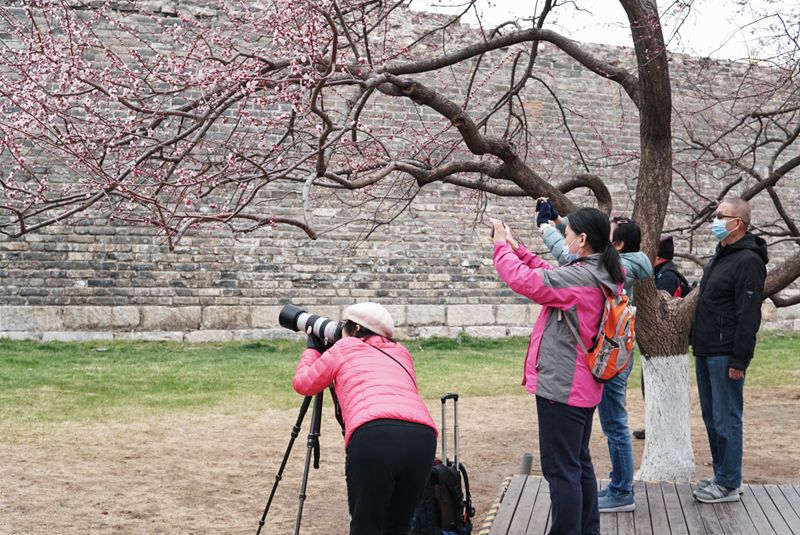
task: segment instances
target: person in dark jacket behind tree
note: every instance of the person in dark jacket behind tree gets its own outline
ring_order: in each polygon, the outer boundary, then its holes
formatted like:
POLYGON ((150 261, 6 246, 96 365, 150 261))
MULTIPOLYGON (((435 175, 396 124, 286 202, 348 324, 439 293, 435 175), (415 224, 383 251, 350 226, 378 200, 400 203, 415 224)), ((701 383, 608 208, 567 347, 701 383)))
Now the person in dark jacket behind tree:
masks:
POLYGON ((656 261, 654 265, 654 273, 657 289, 666 291, 671 295, 677 297, 685 297, 677 294, 680 287, 680 279, 678 275, 677 269, 672 261, 674 256, 674 244, 672 236, 668 235, 662 235, 659 244, 656 261))
POLYGON ((713 479, 701 481, 694 493, 695 498, 701 502, 710 503, 738 501, 741 481, 743 392, 746 369, 752 359, 761 318, 761 306, 768 259, 765 240, 747 232, 751 212, 748 203, 742 198, 725 199, 717 208, 711 231, 719 241, 714 257, 706 265, 701 281, 692 338, 701 411, 709 440, 714 474, 713 479))

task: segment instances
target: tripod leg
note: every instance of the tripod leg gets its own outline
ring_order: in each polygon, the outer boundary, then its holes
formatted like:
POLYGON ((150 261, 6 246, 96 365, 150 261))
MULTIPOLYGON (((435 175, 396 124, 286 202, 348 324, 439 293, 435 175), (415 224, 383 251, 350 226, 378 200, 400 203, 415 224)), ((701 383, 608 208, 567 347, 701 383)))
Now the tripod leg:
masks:
POLYGON ((265 523, 265 519, 274 497, 279 483, 280 482, 292 448, 295 441, 299 434, 303 420, 312 400, 312 396, 306 396, 302 402, 299 414, 294 426, 293 426, 289 442, 279 469, 276 474, 274 483, 267 503, 259 522, 259 526, 255 535, 259 535, 265 523))
POLYGON ((299 535, 300 526, 304 503, 306 496, 307 484, 312 453, 314 454, 315 468, 319 468, 319 441, 321 422, 323 395, 322 391, 315 396, 311 422, 311 428, 308 435, 307 450, 302 481, 299 497, 299 503, 295 526, 294 534, 299 535))

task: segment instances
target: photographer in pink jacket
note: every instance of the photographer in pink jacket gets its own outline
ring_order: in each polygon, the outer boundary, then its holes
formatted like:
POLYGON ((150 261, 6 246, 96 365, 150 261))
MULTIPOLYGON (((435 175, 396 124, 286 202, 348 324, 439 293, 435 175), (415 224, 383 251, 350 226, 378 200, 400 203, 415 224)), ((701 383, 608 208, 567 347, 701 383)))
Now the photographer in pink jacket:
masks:
POLYGON ((392 340, 395 334, 393 318, 384 307, 375 303, 359 303, 346 308, 343 314, 342 338, 328 348, 314 334, 309 334, 308 347, 303 353, 298 364, 293 382, 294 390, 305 396, 315 395, 333 383, 341 410, 345 434, 346 463, 345 468, 350 516, 350 535, 408 535, 415 506, 429 477, 436 448, 437 430, 432 418, 419 394, 412 357, 404 345, 392 340))

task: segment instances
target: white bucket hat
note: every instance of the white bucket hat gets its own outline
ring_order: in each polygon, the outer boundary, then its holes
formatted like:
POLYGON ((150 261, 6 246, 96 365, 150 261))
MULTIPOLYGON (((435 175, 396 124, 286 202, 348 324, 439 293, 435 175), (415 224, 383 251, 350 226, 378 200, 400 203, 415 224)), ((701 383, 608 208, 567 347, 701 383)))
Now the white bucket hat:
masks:
POLYGON ((394 322, 389 312, 381 304, 370 302, 365 302, 352 305, 348 307, 343 311, 342 320, 349 320, 358 324, 382 336, 389 338, 393 338, 395 334, 394 326, 394 322))

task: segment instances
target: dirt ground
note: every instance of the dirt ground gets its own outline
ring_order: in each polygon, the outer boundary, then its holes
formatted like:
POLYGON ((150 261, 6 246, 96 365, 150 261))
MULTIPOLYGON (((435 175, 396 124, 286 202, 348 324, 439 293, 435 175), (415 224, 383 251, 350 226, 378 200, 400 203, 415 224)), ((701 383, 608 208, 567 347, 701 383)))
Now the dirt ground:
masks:
MULTIPOLYGON (((10 440, 0 436, 0 534, 226 534, 255 533, 298 414, 298 409, 206 414, 122 424, 63 424, 10 440)), ((459 405, 462 460, 469 470, 478 526, 497 497, 503 479, 516 471, 523 452, 538 452, 534 401, 531 395, 462 399, 459 405)), ((800 388, 785 389, 746 389, 744 474, 746 482, 800 483, 800 388)), ((301 532, 305 534, 347 534, 348 519, 343 472, 343 444, 328 405, 322 426, 320 469, 310 471, 301 532)), ((305 457, 309 414, 292 451, 261 533, 292 534, 299 503, 298 495, 305 457)), ((692 417, 697 480, 711 474, 705 435, 695 399, 692 417)), ((609 472, 608 452, 596 419, 591 452, 599 478, 609 472)), ((641 396, 629 395, 629 412, 633 428, 644 422, 641 396)), ((440 418, 440 404, 434 400, 429 406, 437 422, 440 418)), ((641 458, 643 441, 634 441, 637 462, 641 458)))

